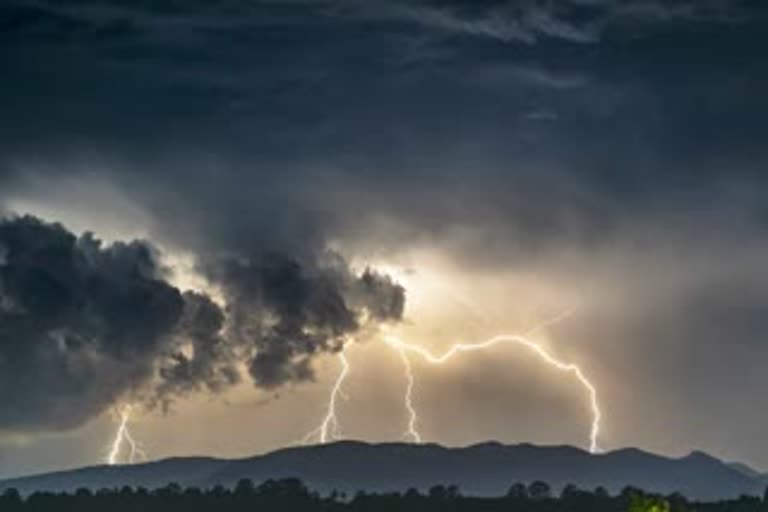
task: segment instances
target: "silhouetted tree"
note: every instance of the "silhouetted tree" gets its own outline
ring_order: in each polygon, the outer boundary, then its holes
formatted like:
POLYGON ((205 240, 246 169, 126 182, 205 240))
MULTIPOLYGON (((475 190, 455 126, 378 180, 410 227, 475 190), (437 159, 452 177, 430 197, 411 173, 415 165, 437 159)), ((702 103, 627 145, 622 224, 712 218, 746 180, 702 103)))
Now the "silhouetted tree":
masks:
POLYGON ((620 496, 625 498, 630 499, 634 496, 638 495, 642 495, 646 494, 640 489, 632 486, 626 486, 621 490, 620 496))
POLYGON ((669 495, 666 499, 669 503, 671 512, 686 512, 688 509, 688 502, 686 498, 680 492, 676 492, 669 495))
POLYGON ((220 485, 215 485, 209 492, 208 494, 214 497, 219 498, 226 496, 228 493, 227 489, 224 486, 220 485))
POLYGON ((551 490, 550 486, 546 483, 542 481, 533 481, 528 487, 528 493, 531 499, 536 500, 541 500, 546 499, 551 497, 551 490))
POLYGON ((16 488, 9 488, 4 490, 0 498, 0 510, 16 510, 20 508, 22 504, 22 500, 21 496, 19 492, 16 488))
POLYGON ((143 488, 103 488, 94 493, 86 488, 69 493, 36 492, 26 498, 13 488, 0 492, 0 512, 263 512, 279 511, 294 512, 449 512, 686 512, 768 512, 765 497, 749 496, 715 502, 702 502, 690 501, 683 495, 675 493, 665 497, 630 487, 625 488, 620 495, 613 497, 603 488, 598 488, 593 492, 578 489, 575 485, 566 485, 558 498, 553 498, 548 484, 537 480, 529 485, 513 484, 504 498, 463 497, 455 485, 438 485, 431 487, 427 496, 412 488, 402 494, 397 492, 379 493, 358 492, 351 502, 341 498, 337 491, 324 498, 311 491, 299 479, 290 478, 278 480, 269 480, 256 486, 249 480, 240 480, 232 490, 219 486, 206 490, 190 487, 182 489, 178 484, 172 484, 150 491, 143 488))
POLYGON ((233 491, 235 495, 241 498, 253 496, 256 492, 256 488, 252 480, 247 478, 245 478, 238 480, 233 491))
POLYGON ((288 478, 279 480, 269 479, 257 487, 256 492, 260 496, 272 498, 283 497, 309 497, 309 491, 305 485, 299 479, 293 478, 288 478))
POLYGON ((610 498, 610 494, 608 492, 604 487, 600 486, 596 487, 593 493, 595 497, 602 500, 610 498))
POLYGON ((430 488, 428 494, 429 498, 436 501, 447 501, 454 500, 459 497, 459 491, 457 486, 453 485, 447 486, 441 485, 437 485, 430 488))
POLYGON ((628 510, 632 502, 632 500, 639 496, 644 496, 645 493, 640 489, 632 486, 625 486, 621 491, 619 497, 619 501, 620 505, 624 510, 628 510))
POLYGON ((664 499, 655 496, 639 494, 633 494, 630 498, 630 503, 628 512, 670 512, 670 503, 664 499))
POLYGON ((155 494, 161 497, 169 498, 180 495, 182 493, 182 489, 180 485, 175 482, 171 482, 164 486, 155 490, 155 494))
POLYGON ((183 497, 192 499, 199 498, 203 496, 203 492, 198 488, 194 487, 188 487, 184 489, 183 493, 183 497))
POLYGON ((570 499, 577 495, 580 492, 578 487, 574 484, 570 483, 564 486, 562 490, 560 495, 561 499, 570 499))
POLYGON ((510 486, 507 492, 506 497, 521 500, 528 499, 528 489, 524 484, 520 483, 516 483, 510 486))
POLYGON ((89 498, 93 497, 93 493, 90 489, 81 487, 81 488, 76 489, 75 496, 82 499, 89 498))
POLYGON ((404 497, 405 499, 412 500, 416 499, 421 498, 421 495, 419 491, 415 488, 411 487, 405 492, 404 497))

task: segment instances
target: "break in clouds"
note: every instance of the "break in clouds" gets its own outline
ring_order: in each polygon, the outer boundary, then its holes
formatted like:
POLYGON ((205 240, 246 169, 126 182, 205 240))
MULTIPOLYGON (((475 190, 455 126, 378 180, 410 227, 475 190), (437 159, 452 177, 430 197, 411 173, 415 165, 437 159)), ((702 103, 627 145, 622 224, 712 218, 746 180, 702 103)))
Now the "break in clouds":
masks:
POLYGON ((338 349, 369 322, 396 322, 403 316, 404 289, 389 278, 368 270, 357 276, 339 256, 329 256, 329 263, 298 261, 285 255, 235 256, 208 261, 205 270, 226 295, 226 306, 220 306, 204 293, 185 292, 169 284, 157 250, 147 241, 137 240, 104 244, 90 233, 76 236, 61 225, 30 216, 9 216, 0 221, 0 403, 0 430, 9 432, 73 429, 128 395, 153 403, 168 402, 180 394, 197 390, 220 391, 240 380, 239 363, 245 364, 254 383, 261 388, 274 388, 284 384, 312 379, 312 357, 338 349))

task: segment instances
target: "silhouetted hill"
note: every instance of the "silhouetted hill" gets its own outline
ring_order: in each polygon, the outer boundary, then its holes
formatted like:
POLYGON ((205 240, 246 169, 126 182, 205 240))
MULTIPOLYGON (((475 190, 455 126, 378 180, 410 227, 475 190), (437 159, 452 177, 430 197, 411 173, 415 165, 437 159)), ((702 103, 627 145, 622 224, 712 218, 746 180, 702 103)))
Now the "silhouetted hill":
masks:
POLYGON ((625 486, 630 485, 652 491, 667 493, 678 491, 691 498, 712 499, 762 493, 763 484, 759 479, 701 452, 694 452, 683 458, 669 458, 634 449, 623 449, 596 455, 568 446, 503 445, 498 443, 486 443, 460 448, 448 448, 433 444, 374 444, 347 441, 324 445, 289 448, 250 458, 231 460, 208 458, 177 458, 126 466, 98 466, 0 481, 0 488, 15 487, 26 493, 38 490, 73 490, 79 487, 101 488, 127 485, 154 488, 173 481, 185 486, 209 487, 217 484, 232 485, 240 478, 252 478, 256 483, 270 478, 298 477, 311 487, 322 492, 338 489, 350 493, 363 489, 368 491, 405 490, 410 487, 425 489, 435 484, 457 484, 465 494, 490 496, 503 495, 513 482, 547 481, 556 491, 569 482, 588 490, 601 485, 616 493, 625 486))
POLYGON ((761 473, 748 465, 743 463, 737 462, 729 462, 728 466, 754 479, 758 480, 763 487, 768 486, 768 473, 761 473))
POLYGON ((759 472, 753 468, 746 464, 739 462, 729 462, 728 466, 748 476, 753 478, 762 477, 763 475, 759 472))

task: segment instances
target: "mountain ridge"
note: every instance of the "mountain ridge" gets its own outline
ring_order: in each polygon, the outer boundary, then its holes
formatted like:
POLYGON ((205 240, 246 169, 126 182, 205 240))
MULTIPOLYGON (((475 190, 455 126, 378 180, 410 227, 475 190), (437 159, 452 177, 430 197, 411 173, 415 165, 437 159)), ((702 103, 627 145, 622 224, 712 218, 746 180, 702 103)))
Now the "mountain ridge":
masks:
POLYGON ((127 485, 154 488, 174 481, 184 486, 211 487, 218 484, 230 486, 243 477, 257 482, 273 478, 297 477, 319 492, 329 492, 334 489, 350 493, 358 491, 404 491, 410 487, 424 489, 437 484, 456 484, 467 494, 485 496, 503 495, 514 482, 547 481, 557 491, 570 482, 584 488, 604 487, 616 493, 627 485, 662 493, 680 492, 692 498, 715 499, 736 497, 742 494, 761 494, 765 483, 761 476, 753 477, 736 467, 702 452, 695 452, 679 458, 658 455, 635 448, 624 448, 594 455, 580 448, 567 445, 543 446, 526 443, 509 445, 491 441, 460 447, 446 447, 435 443, 413 444, 392 442, 375 444, 358 441, 341 441, 330 444, 282 448, 268 453, 233 459, 200 456, 176 457, 138 464, 118 466, 98 465, 0 480, 0 490, 15 487, 25 494, 39 490, 56 491, 73 491, 79 487, 101 488, 127 485))

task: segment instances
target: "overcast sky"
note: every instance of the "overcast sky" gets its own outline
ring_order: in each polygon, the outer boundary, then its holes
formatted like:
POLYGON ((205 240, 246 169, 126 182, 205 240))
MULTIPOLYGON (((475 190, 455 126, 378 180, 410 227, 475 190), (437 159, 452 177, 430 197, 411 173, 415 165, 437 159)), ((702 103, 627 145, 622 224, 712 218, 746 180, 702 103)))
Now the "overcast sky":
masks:
MULTIPOLYGON (((630 445, 677 457, 696 449, 768 470, 768 370, 768 144, 768 65, 768 13, 760 1, 628 0, 501 1, 415 0, 86 1, 8 0, 0 11, 0 280, 0 477, 102 462, 116 423, 110 411, 124 403, 135 404, 134 432, 152 458, 188 454, 244 456, 298 442, 319 423, 345 345, 352 367, 339 410, 344 436, 375 441, 400 439, 406 425, 402 361, 382 340, 382 328, 437 351, 457 341, 479 341, 498 333, 520 333, 566 310, 572 313, 532 336, 563 360, 578 364, 597 388, 603 415, 599 444, 608 450, 630 445)), ((583 387, 527 352, 509 347, 432 367, 413 357, 420 430, 425 440, 458 446, 487 440, 587 446, 590 415, 583 387)))

